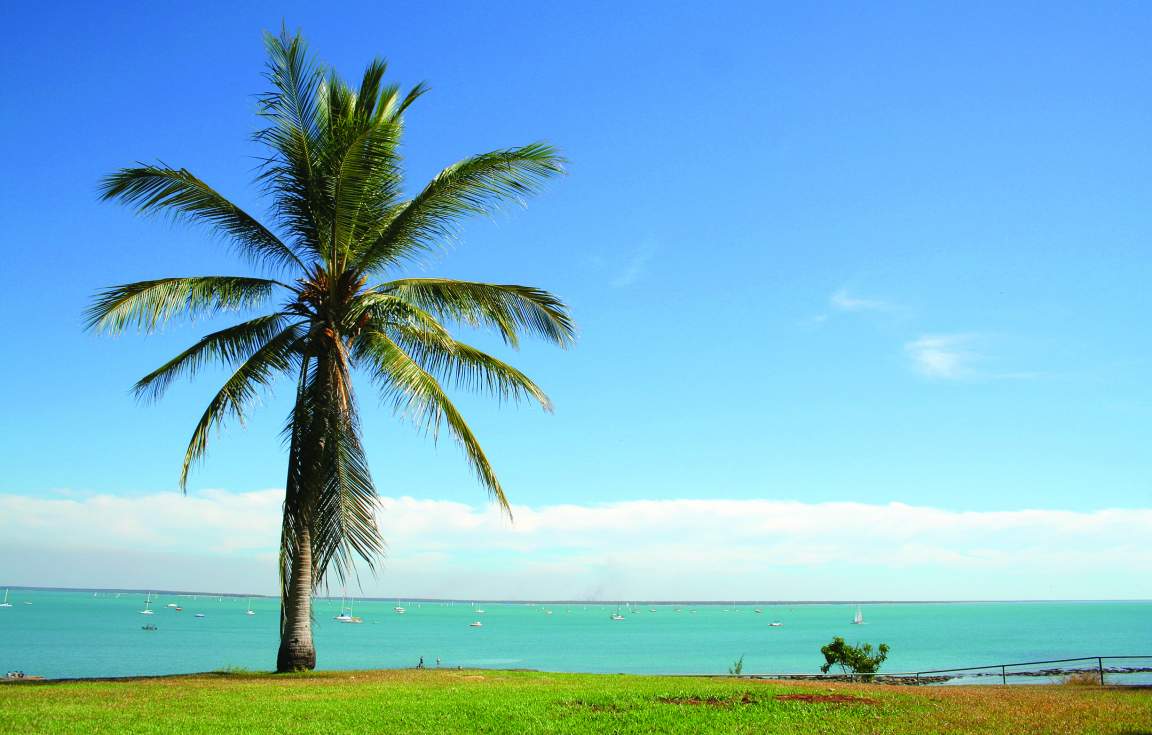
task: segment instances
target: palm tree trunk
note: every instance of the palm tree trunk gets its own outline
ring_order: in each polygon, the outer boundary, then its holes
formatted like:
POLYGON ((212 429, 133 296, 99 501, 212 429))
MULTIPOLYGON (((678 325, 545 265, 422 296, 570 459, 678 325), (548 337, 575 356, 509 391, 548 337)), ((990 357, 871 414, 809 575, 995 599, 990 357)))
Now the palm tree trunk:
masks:
POLYGON ((287 594, 282 603, 284 607, 281 625, 281 641, 277 659, 277 672, 288 672, 314 669, 316 665, 316 655, 312 635, 311 603, 312 599, 312 548, 309 530, 304 526, 297 530, 296 556, 290 561, 291 569, 287 594))

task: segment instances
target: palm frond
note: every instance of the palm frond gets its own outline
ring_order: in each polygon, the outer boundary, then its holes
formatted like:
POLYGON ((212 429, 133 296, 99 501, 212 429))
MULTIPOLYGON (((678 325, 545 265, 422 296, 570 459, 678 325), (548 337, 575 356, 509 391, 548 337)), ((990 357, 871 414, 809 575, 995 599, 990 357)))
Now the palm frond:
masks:
POLYGON ((280 312, 244 322, 207 335, 187 349, 138 381, 133 388, 133 393, 139 398, 157 401, 175 380, 183 376, 193 377, 206 363, 221 363, 229 367, 247 359, 284 329, 288 317, 280 312))
POLYGON ((167 214, 175 218, 206 225, 227 238, 239 252, 258 265, 271 265, 279 267, 304 267, 296 253, 259 222, 187 170, 144 165, 116 171, 101 182, 100 195, 103 200, 118 200, 133 207, 142 214, 167 214))
POLYGON ((326 182, 332 206, 330 245, 332 252, 330 260, 338 270, 343 270, 356 238, 365 230, 374 231, 398 198, 402 181, 398 150, 402 128, 400 116, 379 114, 391 108, 395 109, 394 99, 398 96, 398 88, 379 89, 379 78, 383 73, 383 63, 378 62, 365 73, 359 96, 335 80, 330 81, 324 140, 330 160, 325 162, 326 182))
POLYGON ((371 477, 360 435, 359 421, 354 411, 341 413, 330 425, 326 436, 323 487, 312 521, 314 584, 318 586, 324 582, 326 573, 333 562, 340 581, 344 581, 355 572, 354 562, 358 557, 372 570, 384 547, 376 521, 379 498, 371 477))
POLYGON ((268 55, 267 77, 273 89, 259 98, 259 113, 269 124, 256 133, 255 139, 269 147, 272 153, 262 164, 258 179, 273 197, 276 217, 291 234, 298 248, 321 258, 320 235, 324 228, 319 209, 322 193, 316 179, 317 141, 320 133, 317 101, 322 89, 325 70, 310 57, 305 42, 299 34, 290 36, 284 31, 279 35, 265 34, 265 44, 268 55))
POLYGON ((376 331, 363 335, 357 344, 358 355, 370 365, 374 378, 380 386, 383 398, 394 406, 397 412, 412 419, 417 425, 435 436, 442 425, 446 425, 461 447, 476 477, 488 491, 490 496, 510 516, 511 510, 501 485, 481 446, 462 416, 450 400, 437 380, 389 337, 376 331))
POLYGON ((495 151, 470 157, 444 169, 418 194, 406 204, 398 208, 391 220, 355 261, 358 272, 367 274, 377 271, 399 260, 416 258, 455 237, 458 220, 465 216, 491 213, 504 200, 522 201, 525 197, 537 191, 545 180, 563 172, 564 160, 553 146, 536 142, 527 146, 495 151))
POLYGON ((431 313, 408 300, 394 294, 369 291, 357 295, 349 308, 346 322, 350 333, 355 333, 368 324, 383 325, 398 325, 407 326, 440 336, 447 340, 451 339, 450 333, 431 313))
POLYGON ((237 368, 210 402, 194 430, 185 454, 180 477, 180 487, 185 490, 189 472, 192 466, 206 454, 210 432, 230 417, 242 421, 249 406, 258 398, 260 390, 268 388, 276 376, 289 370, 294 356, 298 355, 299 343, 305 331, 301 326, 293 324, 265 343, 237 368))
POLYGON ((496 329, 507 343, 514 346, 519 345, 519 334, 522 330, 563 347, 571 343, 575 336, 575 326, 566 306, 559 298, 544 290, 532 287, 506 284, 491 284, 445 279, 399 279, 381 285, 377 291, 395 295, 445 319, 450 319, 472 327, 487 327, 496 329))
POLYGON ((85 313, 86 329, 117 334, 132 326, 146 332, 151 332, 168 321, 171 317, 182 313, 189 318, 221 311, 232 311, 253 308, 267 301, 274 287, 285 285, 273 280, 230 276, 197 276, 160 279, 124 284, 98 292, 92 305, 85 313))
MULTIPOLYGON (((282 558, 290 564, 294 558, 300 529, 307 529, 311 545, 314 587, 322 585, 331 564, 342 581, 355 572, 355 558, 361 558, 371 569, 384 548, 374 517, 379 501, 360 438, 360 428, 349 374, 343 360, 330 352, 307 361, 302 369, 296 403, 286 430, 290 440, 290 468, 285 498, 285 523, 282 535, 282 558)), ((284 579, 288 579, 290 568, 281 571, 284 579)))
POLYGON ((439 381, 450 386, 488 394, 502 400, 517 401, 523 399, 536 400, 545 411, 552 411, 551 401, 541 388, 519 370, 495 357, 472 346, 441 333, 407 325, 387 325, 381 329, 416 362, 439 381))

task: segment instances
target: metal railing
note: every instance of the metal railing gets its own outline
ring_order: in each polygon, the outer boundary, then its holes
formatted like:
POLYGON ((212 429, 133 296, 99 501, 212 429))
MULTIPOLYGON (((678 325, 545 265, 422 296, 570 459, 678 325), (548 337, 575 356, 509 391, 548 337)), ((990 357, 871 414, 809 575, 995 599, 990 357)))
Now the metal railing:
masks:
POLYGON ((956 679, 986 677, 998 677, 1003 685, 1007 685, 1009 677, 1059 677, 1087 673, 1096 674, 1100 685, 1117 684, 1116 677, 1106 683, 1106 675, 1152 674, 1152 655, 1135 655, 1131 656, 1096 656, 947 668, 895 673, 882 672, 870 673, 811 674, 805 673, 770 673, 740 674, 740 678, 798 680, 866 681, 878 683, 911 684, 918 685, 942 683, 956 679), (1018 670, 1022 668, 1056 664, 1087 663, 1089 666, 1018 670), (1137 666, 1106 666, 1105 661, 1146 661, 1149 665, 1137 666))

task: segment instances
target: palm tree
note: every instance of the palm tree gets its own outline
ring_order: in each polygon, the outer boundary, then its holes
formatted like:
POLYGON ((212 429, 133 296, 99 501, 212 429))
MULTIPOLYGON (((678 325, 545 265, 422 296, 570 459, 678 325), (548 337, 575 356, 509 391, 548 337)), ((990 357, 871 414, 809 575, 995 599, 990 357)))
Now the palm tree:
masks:
POLYGON ((187 170, 145 165, 119 170, 102 181, 101 198, 120 201, 143 213, 160 213, 208 227, 272 277, 228 276, 175 277, 126 284, 101 291, 87 313, 88 329, 116 334, 133 327, 150 332, 178 314, 189 317, 275 305, 272 311, 209 334, 137 382, 133 391, 143 399, 157 399, 177 378, 194 376, 204 366, 220 362, 232 372, 195 425, 183 462, 179 485, 185 492, 189 470, 205 455, 210 434, 228 419, 243 419, 257 397, 282 375, 295 380, 295 401, 284 431, 288 457, 280 551, 281 625, 278 672, 315 668, 315 652, 311 630, 311 596, 333 568, 341 580, 356 573, 358 559, 373 569, 383 544, 374 514, 378 500, 361 440, 352 372, 368 373, 394 409, 433 434, 446 424, 490 497, 509 513, 507 498, 476 437, 449 398, 445 388, 475 389, 509 400, 527 399, 550 409, 548 398, 532 380, 510 365, 455 338, 443 324, 495 330, 513 348, 523 333, 566 347, 575 336, 568 308, 554 295, 534 287, 427 278, 397 278, 395 269, 431 254, 455 235, 459 220, 535 192, 544 180, 562 172, 563 160, 553 147, 539 143, 476 155, 445 168, 416 195, 405 198, 399 152, 403 112, 425 91, 421 84, 407 92, 384 82, 385 64, 378 60, 368 66, 356 90, 311 59, 301 36, 265 35, 271 91, 260 98, 260 114, 267 124, 255 137, 268 148, 257 179, 272 202, 265 226, 187 170))

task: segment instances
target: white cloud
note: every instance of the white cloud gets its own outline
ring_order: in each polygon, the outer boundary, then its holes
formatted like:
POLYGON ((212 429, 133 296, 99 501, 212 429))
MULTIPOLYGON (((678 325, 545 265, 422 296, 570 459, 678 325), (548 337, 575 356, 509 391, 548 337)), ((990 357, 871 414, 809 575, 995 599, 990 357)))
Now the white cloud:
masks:
POLYGON ((973 363, 982 357, 972 348, 974 336, 965 334, 925 335, 905 344, 905 349, 917 371, 930 378, 952 380, 970 377, 973 373, 973 363))
MULTIPOLYGON (((493 598, 662 599, 754 597, 804 599, 902 599, 1151 597, 1152 584, 1145 573, 1152 559, 1152 509, 1075 511, 1045 510, 962 512, 901 504, 819 503, 773 500, 642 500, 596 505, 516 506, 512 525, 493 508, 478 508, 455 502, 400 497, 382 499, 379 523, 389 543, 389 555, 379 579, 365 578, 365 594, 493 598)), ((14 565, 3 575, 10 584, 114 586, 273 592, 281 493, 271 490, 251 493, 207 492, 185 497, 169 492, 131 498, 103 495, 59 499, 0 494, 0 556, 14 565)))
POLYGON ((656 253, 657 248, 654 240, 647 238, 636 247, 624 265, 611 281, 611 286, 619 288, 626 287, 634 284, 643 276, 647 269, 648 264, 656 253))
POLYGON ((877 300, 860 298, 852 295, 846 289, 842 288, 833 293, 830 297, 829 302, 832 308, 836 310, 849 312, 882 311, 890 310, 891 306, 885 302, 877 300))

